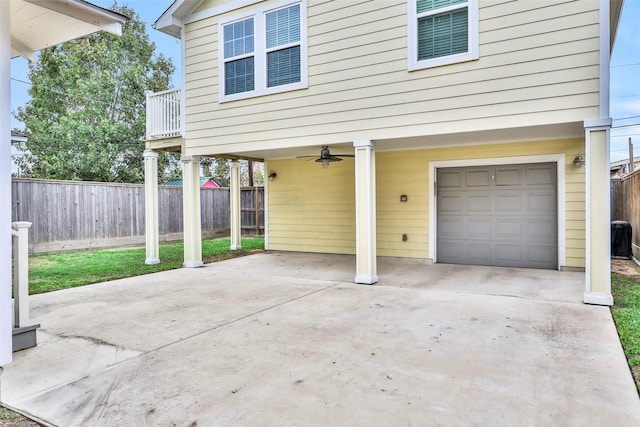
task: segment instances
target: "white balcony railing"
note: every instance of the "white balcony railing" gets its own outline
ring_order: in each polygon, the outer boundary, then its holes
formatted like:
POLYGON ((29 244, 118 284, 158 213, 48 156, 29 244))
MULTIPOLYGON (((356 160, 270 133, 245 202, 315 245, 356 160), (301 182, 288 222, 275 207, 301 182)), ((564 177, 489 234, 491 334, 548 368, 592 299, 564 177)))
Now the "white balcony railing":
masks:
POLYGON ((146 135, 147 139, 156 139, 176 137, 183 134, 181 115, 181 106, 182 88, 177 88, 155 93, 148 91, 146 93, 146 135))

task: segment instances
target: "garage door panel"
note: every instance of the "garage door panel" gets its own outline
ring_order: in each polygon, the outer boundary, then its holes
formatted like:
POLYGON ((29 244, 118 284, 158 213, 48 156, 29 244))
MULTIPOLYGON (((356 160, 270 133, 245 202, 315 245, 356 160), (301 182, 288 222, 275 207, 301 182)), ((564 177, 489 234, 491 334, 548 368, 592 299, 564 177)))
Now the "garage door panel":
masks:
POLYGON ((502 240, 506 239, 515 240, 521 239, 523 236, 523 223, 522 219, 512 219, 494 220, 495 222, 496 233, 495 237, 502 240))
POLYGON ((531 263, 546 264, 550 262, 554 261, 557 256, 557 252, 555 248, 547 246, 531 246, 527 248, 528 254, 527 253, 528 259, 531 263))
POLYGON ((490 218, 475 218, 471 219, 466 219, 465 222, 466 226, 465 229, 466 233, 466 237, 470 239, 478 239, 480 238, 487 239, 491 238, 493 230, 492 224, 493 220, 490 218))
POLYGON ((475 169, 466 171, 466 179, 465 183, 467 187, 477 187, 490 186, 492 182, 492 175, 491 170, 487 169, 475 169))
POLYGON ((491 193, 487 192, 475 192, 467 196, 465 200, 466 210, 467 212, 482 213, 490 213, 492 210, 492 197, 491 193))
POLYGON ((525 182, 527 186, 538 185, 550 185, 555 186, 556 182, 556 172, 555 167, 551 168, 547 166, 542 165, 538 166, 530 166, 526 168, 526 178, 525 182))
POLYGON ((439 188, 458 188, 463 187, 464 177, 464 172, 460 170, 453 171, 444 171, 438 174, 438 184, 439 188))
POLYGON ((443 241, 439 248, 440 257, 448 263, 460 264, 464 263, 462 255, 463 255, 463 250, 462 243, 460 242, 443 241))
POLYGON ((486 264, 491 261, 492 245, 488 243, 478 242, 468 242, 464 247, 464 256, 465 264, 486 264))
POLYGON ((483 167, 451 168, 437 170, 437 257, 439 262, 520 267, 557 269, 557 212, 556 163, 543 164, 505 165, 483 167), (446 186, 441 185, 443 178, 446 186))
POLYGON ((522 212, 523 206, 523 199, 521 194, 514 192, 507 192, 509 193, 496 194, 496 210, 500 212, 505 212, 510 213, 514 212, 518 213, 522 212))
POLYGON ((454 194, 450 195, 444 196, 438 199, 438 207, 442 212, 447 213, 449 212, 456 213, 463 211, 464 207, 464 200, 462 194, 454 194))
POLYGON ((525 238, 530 241, 537 241, 541 240, 548 241, 555 239, 557 231, 557 227, 555 222, 555 218, 542 218, 538 219, 531 219, 527 221, 526 234, 525 238))
POLYGON ((527 210, 535 212, 548 212, 556 209, 556 198, 555 194, 549 194, 549 189, 545 192, 539 192, 531 193, 527 195, 527 210))
POLYGON ((464 235, 464 223, 463 218, 459 217, 449 217, 447 218, 443 218, 438 224, 438 235, 444 239, 449 238, 455 238, 453 237, 462 238, 464 235))
POLYGON ((510 244, 496 244, 494 252, 495 253, 495 257, 501 265, 506 265, 510 266, 517 265, 521 265, 523 261, 523 250, 522 246, 518 245, 510 244))
POLYGON ((495 186, 518 186, 522 184, 522 170, 519 168, 496 168, 495 175, 495 186))

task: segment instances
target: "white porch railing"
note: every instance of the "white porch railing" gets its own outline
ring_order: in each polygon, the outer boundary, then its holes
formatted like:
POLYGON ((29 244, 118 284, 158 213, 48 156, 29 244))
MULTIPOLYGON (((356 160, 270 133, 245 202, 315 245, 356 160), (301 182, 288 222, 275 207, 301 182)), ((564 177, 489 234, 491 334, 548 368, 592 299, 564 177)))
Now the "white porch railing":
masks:
POLYGON ((155 139, 176 137, 183 135, 183 124, 181 118, 181 108, 182 88, 176 88, 154 93, 146 91, 146 135, 147 139, 155 139))

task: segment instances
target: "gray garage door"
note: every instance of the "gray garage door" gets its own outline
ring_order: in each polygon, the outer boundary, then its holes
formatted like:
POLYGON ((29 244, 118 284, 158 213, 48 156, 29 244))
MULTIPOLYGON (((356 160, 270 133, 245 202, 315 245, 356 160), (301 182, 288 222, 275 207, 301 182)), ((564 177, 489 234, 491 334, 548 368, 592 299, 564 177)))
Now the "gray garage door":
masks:
POLYGON ((556 163, 509 165, 437 169, 437 261, 445 263, 557 269, 557 206, 556 163))

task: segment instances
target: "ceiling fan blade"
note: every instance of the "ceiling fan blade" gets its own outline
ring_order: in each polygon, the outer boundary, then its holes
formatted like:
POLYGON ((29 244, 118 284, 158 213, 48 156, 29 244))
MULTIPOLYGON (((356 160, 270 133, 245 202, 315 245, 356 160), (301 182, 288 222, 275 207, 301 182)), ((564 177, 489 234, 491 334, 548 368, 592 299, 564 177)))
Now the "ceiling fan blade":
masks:
POLYGON ((355 155, 345 154, 332 154, 332 156, 343 157, 355 157, 355 155))
POLYGON ((327 158, 320 158, 316 160, 316 162, 320 162, 324 161, 333 162, 340 161, 344 160, 340 158, 332 155, 331 155, 327 158))

